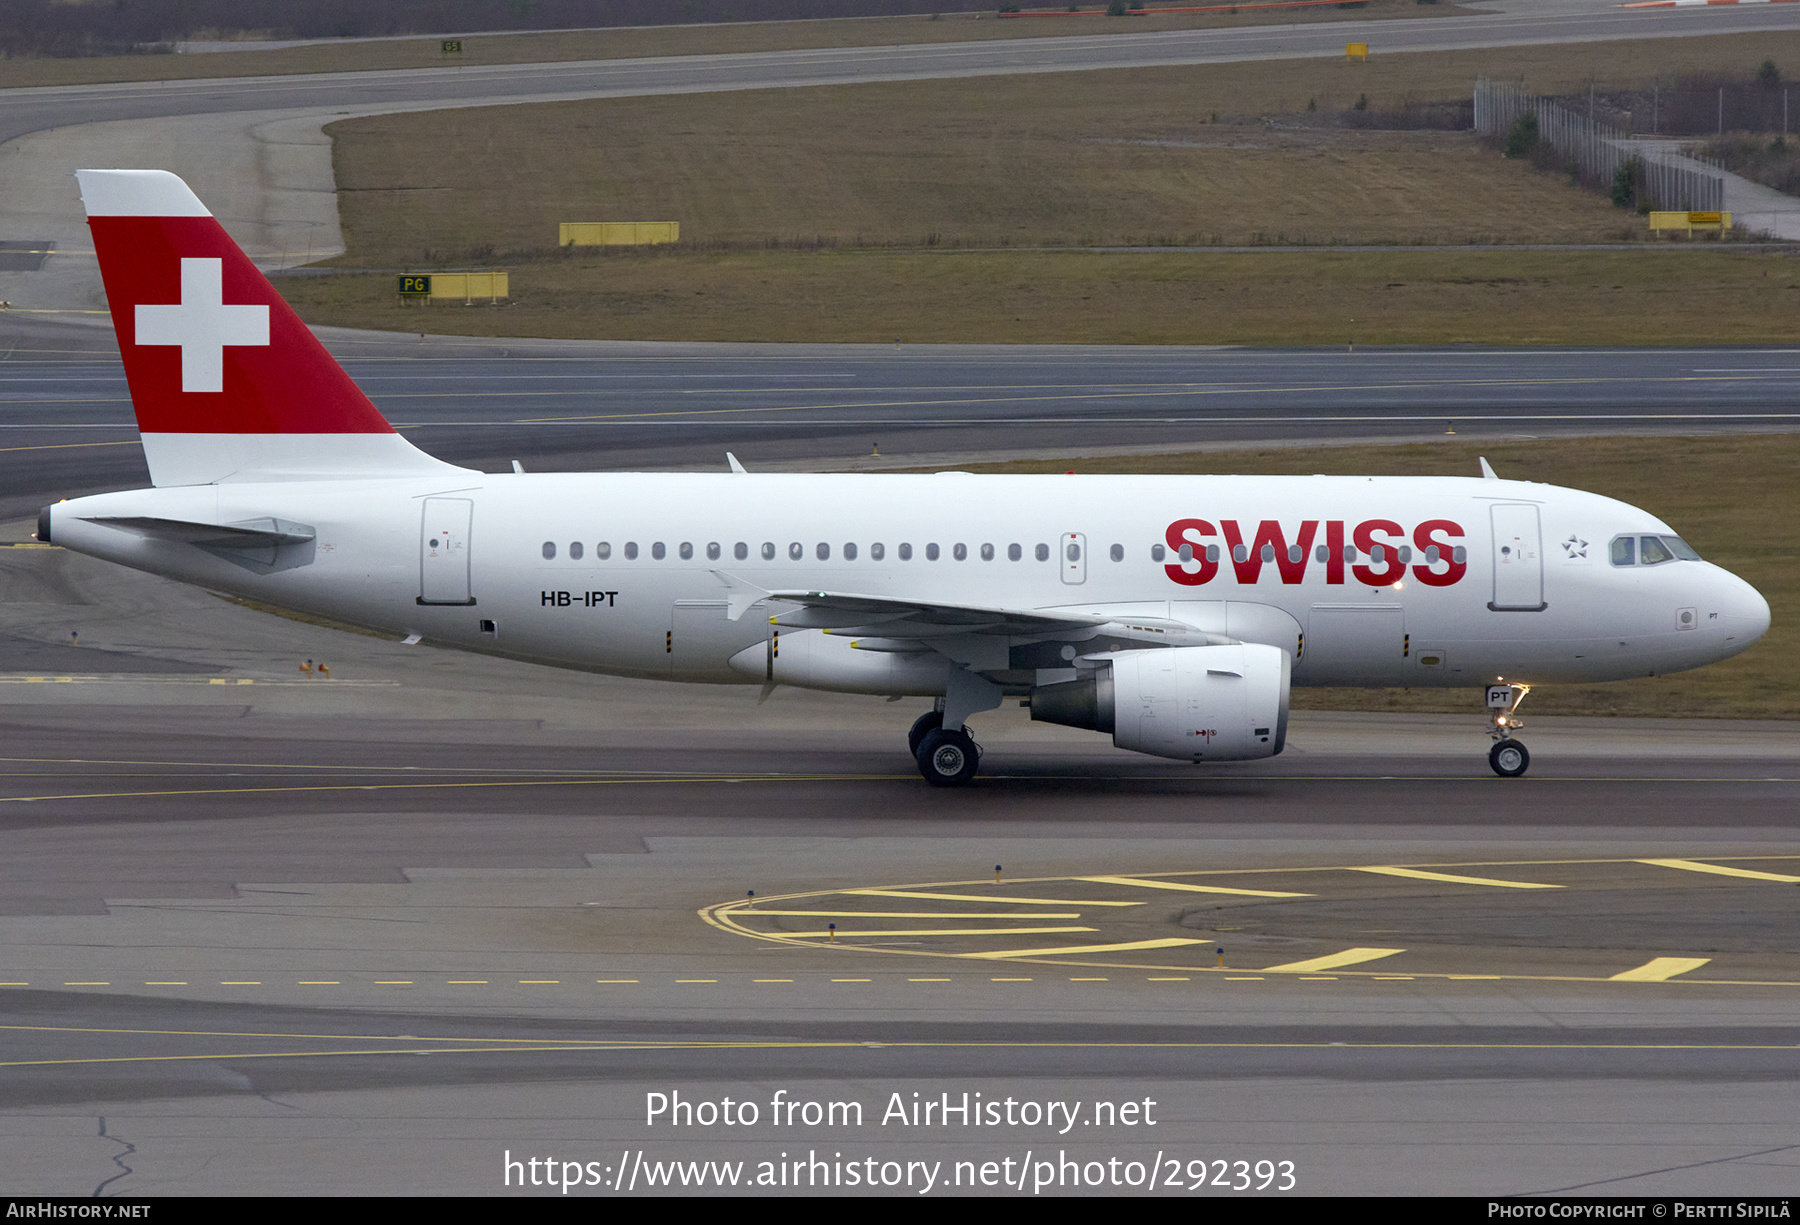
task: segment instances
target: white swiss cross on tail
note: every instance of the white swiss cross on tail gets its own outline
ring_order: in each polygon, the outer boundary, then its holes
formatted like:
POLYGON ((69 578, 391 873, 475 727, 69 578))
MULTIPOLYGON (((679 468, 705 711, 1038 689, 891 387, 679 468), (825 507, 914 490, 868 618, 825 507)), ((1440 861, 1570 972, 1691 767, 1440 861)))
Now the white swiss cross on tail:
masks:
POLYGON ((180 262, 181 301, 177 304, 138 304, 135 313, 135 342, 140 345, 180 345, 182 352, 182 392, 218 393, 223 391, 224 346, 269 346, 269 308, 265 305, 225 305, 223 299, 221 258, 182 258, 180 262))

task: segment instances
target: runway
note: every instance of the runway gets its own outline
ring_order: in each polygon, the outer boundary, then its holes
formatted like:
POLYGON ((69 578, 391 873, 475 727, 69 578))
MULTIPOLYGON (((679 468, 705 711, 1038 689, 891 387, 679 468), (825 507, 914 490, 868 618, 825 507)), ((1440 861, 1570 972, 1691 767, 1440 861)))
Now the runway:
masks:
MULTIPOLYGON (((1789 349, 1280 349, 1038 346, 821 346, 664 344, 427 338, 326 328, 321 335, 378 407, 418 445, 440 458, 494 472, 519 459, 528 470, 721 469, 727 449, 760 470, 879 470, 1037 457, 1049 459, 1242 446, 1469 438, 1786 431, 1800 425, 1800 351, 1789 349)), ((110 331, 0 317, 0 459, 0 517, 24 517, 53 499, 147 482, 121 367, 110 331)))

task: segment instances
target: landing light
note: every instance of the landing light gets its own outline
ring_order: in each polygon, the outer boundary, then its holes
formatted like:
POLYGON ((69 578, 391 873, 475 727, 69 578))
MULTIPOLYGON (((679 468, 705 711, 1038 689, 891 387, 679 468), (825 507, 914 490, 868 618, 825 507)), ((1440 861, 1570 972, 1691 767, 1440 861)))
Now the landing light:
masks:
POLYGON ((1392 584, 1392 589, 1397 591, 1402 590, 1404 585, 1402 581, 1397 581, 1392 584))

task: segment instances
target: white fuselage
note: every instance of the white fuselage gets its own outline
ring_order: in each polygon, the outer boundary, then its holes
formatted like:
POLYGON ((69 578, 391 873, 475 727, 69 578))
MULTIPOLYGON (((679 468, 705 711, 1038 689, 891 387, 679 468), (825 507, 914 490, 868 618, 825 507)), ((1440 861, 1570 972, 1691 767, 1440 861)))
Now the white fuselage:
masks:
MULTIPOLYGON (((1117 620, 1094 630, 1083 651, 1157 646, 1169 623, 1292 652, 1294 685, 1475 686, 1503 677, 1544 683, 1610 680, 1691 668, 1741 652, 1768 627, 1768 605, 1746 582, 1703 560, 1614 565, 1608 544, 1621 536, 1675 535, 1649 513, 1598 495, 1521 481, 1453 478, 686 474, 466 474, 411 478, 308 480, 173 487, 91 496, 52 507, 55 543, 116 562, 269 603, 454 646, 600 672, 693 681, 759 683, 769 678, 759 661, 780 603, 728 608, 732 588, 847 593, 957 606, 1077 612, 1117 620), (307 525, 315 539, 267 565, 245 565, 217 552, 100 520, 138 517, 211 524, 275 520, 307 525)), ((980 670, 1012 692, 1062 679, 1067 639, 1054 656, 1042 642, 1018 638, 980 670)), ((932 681, 827 669, 808 684, 870 693, 931 692, 932 681)))

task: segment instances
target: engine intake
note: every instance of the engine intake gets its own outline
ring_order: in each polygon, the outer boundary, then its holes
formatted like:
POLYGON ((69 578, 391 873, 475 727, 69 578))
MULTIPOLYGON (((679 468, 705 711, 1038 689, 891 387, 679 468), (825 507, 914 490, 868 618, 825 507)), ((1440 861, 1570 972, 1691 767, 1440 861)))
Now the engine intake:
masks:
POLYGON ((1250 760, 1275 756, 1285 747, 1292 657, 1279 647, 1242 644, 1125 651, 1103 655, 1093 677, 1034 688, 1031 695, 1031 719, 1111 733, 1116 747, 1184 761, 1250 760))

